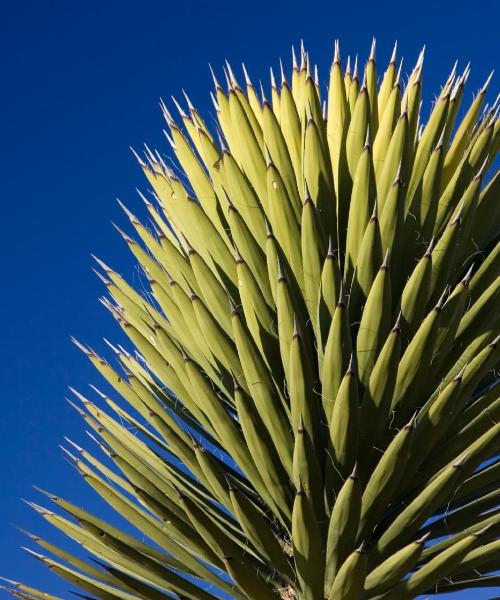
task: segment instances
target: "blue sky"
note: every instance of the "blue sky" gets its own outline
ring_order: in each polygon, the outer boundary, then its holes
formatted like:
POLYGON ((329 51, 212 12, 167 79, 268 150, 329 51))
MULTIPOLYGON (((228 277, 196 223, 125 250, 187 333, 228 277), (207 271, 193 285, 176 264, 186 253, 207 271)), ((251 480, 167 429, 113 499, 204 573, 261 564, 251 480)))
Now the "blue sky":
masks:
MULTIPOLYGON (((225 58, 236 65, 243 60, 254 79, 267 78, 269 64, 276 65, 280 56, 289 62, 290 46, 303 38, 324 79, 331 59, 333 40, 340 37, 342 54, 359 52, 366 56, 373 34, 377 39, 380 69, 397 38, 408 71, 423 44, 427 44, 424 96, 427 103, 457 58, 462 68, 470 59, 472 70, 467 98, 482 84, 491 69, 498 65, 498 2, 483 0, 480 5, 446 1, 409 3, 393 2, 270 2, 250 4, 223 0, 212 2, 49 1, 5 2, 0 21, 2 91, 0 95, 1 134, 2 230, 0 241, 4 272, 0 372, 2 418, 0 422, 0 481, 4 484, 0 498, 0 575, 24 580, 69 598, 66 587, 18 549, 27 539, 11 526, 12 522, 45 536, 50 531, 19 499, 40 499, 30 486, 36 484, 94 507, 102 507, 61 456, 58 446, 66 434, 79 443, 86 440, 79 418, 64 401, 68 384, 85 391, 89 382, 100 384, 99 378, 69 340, 71 334, 104 352, 102 337, 120 339, 114 323, 97 300, 103 289, 91 271, 91 251, 127 277, 138 280, 132 261, 109 221, 127 224, 114 198, 119 197, 138 214, 142 214, 135 188, 146 186, 128 148, 144 143, 168 152, 158 100, 187 89, 194 103, 206 114, 212 111, 208 94, 211 83, 207 63, 220 66, 225 58)), ((458 593, 454 598, 487 599, 499 592, 458 593)))

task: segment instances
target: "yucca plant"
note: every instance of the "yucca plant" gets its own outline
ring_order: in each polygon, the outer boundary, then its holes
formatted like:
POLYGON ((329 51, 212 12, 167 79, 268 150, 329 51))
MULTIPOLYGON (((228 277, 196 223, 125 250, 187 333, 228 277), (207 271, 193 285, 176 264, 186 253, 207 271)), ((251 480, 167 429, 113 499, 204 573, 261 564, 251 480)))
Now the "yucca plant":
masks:
MULTIPOLYGON (((179 104, 180 126, 162 102, 174 164, 146 148, 144 158, 137 157, 152 190, 143 199, 152 220, 146 226, 125 208, 137 238, 122 235, 149 280, 150 290, 143 295, 98 259, 109 297, 102 300, 130 340, 133 350, 112 346, 119 366, 113 366, 88 347, 76 342, 121 400, 100 393, 97 405, 76 391, 76 407, 104 456, 102 460, 68 440, 66 454, 89 485, 131 525, 125 531, 61 497, 46 493, 59 510, 30 506, 92 556, 89 561, 30 533, 38 549, 29 552, 78 588, 85 599, 202 599, 403 600, 425 594, 500 585, 500 529, 500 403, 498 377, 500 177, 492 168, 500 141, 497 103, 484 107, 489 79, 457 122, 469 71, 452 71, 435 100, 426 123, 421 122, 423 51, 404 86, 394 52, 378 86, 374 43, 360 83, 357 66, 342 69, 337 43, 325 102, 321 97, 317 73, 303 48, 288 80, 282 69, 280 85, 273 76, 270 99, 256 91, 245 70, 242 86, 227 63, 225 89, 215 80, 216 128, 209 128, 187 97, 186 111, 179 104)), ((11 580, 10 593, 21 598, 57 598, 11 580)))

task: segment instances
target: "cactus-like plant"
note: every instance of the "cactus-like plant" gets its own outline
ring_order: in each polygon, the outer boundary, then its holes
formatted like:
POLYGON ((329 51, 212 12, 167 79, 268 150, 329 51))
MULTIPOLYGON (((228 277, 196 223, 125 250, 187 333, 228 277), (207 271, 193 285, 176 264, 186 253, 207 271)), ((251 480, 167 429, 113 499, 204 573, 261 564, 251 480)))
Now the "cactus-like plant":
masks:
MULTIPOLYGON (((137 238, 122 235, 149 280, 150 290, 143 295, 98 259, 109 298, 103 299, 135 350, 113 347, 119 368, 76 342, 122 401, 101 394, 97 405, 75 391, 76 407, 105 456, 105 463, 70 441, 66 452, 85 481, 132 526, 125 531, 59 496, 47 494, 59 511, 31 504, 39 514, 95 557, 89 562, 32 534, 34 556, 89 597, 108 599, 200 599, 403 600, 425 594, 500 585, 500 490, 500 401, 495 370, 499 364, 499 172, 491 173, 500 140, 497 103, 484 107, 487 81, 457 123, 469 71, 452 71, 437 97, 426 123, 421 122, 423 52, 404 87, 394 53, 378 86, 374 44, 360 84, 357 67, 343 71, 337 43, 325 102, 321 98, 318 76, 303 48, 288 80, 282 70, 280 84, 273 78, 269 100, 257 92, 246 73, 243 86, 226 64, 226 90, 215 80, 216 128, 209 128, 187 97, 187 111, 177 104, 181 126, 161 104, 170 131, 166 135, 180 169, 169 166, 160 153, 146 149, 144 158, 137 157, 152 190, 143 198, 152 220, 147 227, 125 208, 137 238)), ((9 591, 20 598, 56 598, 12 581, 9 591)))

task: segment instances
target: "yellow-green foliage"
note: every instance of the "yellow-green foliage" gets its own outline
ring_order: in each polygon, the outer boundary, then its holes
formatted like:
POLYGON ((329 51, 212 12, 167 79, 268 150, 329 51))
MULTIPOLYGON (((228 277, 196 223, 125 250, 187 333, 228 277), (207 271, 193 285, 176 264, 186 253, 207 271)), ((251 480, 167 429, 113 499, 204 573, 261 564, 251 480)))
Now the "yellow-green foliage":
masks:
MULTIPOLYGON (((498 584, 499 555, 500 403, 495 370, 498 366, 500 177, 492 168, 499 145, 498 104, 486 105, 487 82, 466 107, 468 66, 461 75, 454 68, 429 111, 421 112, 423 52, 405 85, 394 53, 384 74, 378 78, 374 44, 362 76, 342 67, 337 43, 328 86, 320 89, 316 71, 303 47, 290 77, 273 83, 269 100, 253 86, 245 70, 241 85, 228 64, 224 69, 227 87, 215 82, 216 127, 208 126, 188 99, 177 123, 163 103, 171 150, 181 168, 172 169, 161 153, 148 150, 139 161, 151 188, 144 198, 151 220, 146 226, 125 209, 135 236, 122 235, 151 284, 147 295, 133 289, 122 277, 98 260, 108 297, 103 300, 130 341, 130 351, 114 346, 115 358, 110 364, 88 347, 77 343, 114 391, 94 403, 76 392, 77 408, 98 443, 108 466, 72 442, 65 452, 95 492, 131 524, 126 532, 61 498, 49 494, 58 511, 31 506, 96 560, 86 561, 33 535, 31 540, 43 550, 33 555, 87 596, 109 599, 215 598, 331 600, 396 599, 498 584)), ((11 581, 11 592, 21 598, 55 598, 11 581)))

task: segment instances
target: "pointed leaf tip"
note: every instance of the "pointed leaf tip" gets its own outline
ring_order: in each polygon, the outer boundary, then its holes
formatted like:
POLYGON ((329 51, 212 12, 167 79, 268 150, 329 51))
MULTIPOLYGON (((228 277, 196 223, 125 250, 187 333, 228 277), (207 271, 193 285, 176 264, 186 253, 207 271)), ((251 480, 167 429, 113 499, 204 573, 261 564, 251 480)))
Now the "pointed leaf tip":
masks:
MULTIPOLYGON (((186 119, 189 117, 188 116, 177 100, 172 94, 171 97, 171 98, 174 104, 182 119, 186 119)), ((175 124, 172 125, 175 126, 175 124)))
POLYGON ((340 54, 339 41, 337 38, 334 43, 334 64, 340 64, 340 54))
POLYGON ((489 84, 490 84, 494 74, 494 70, 492 70, 487 79, 483 85, 479 93, 483 95, 486 93, 489 86, 489 84))
POLYGON ((270 67, 270 71, 271 85, 274 90, 277 90, 277 86, 275 76, 272 67, 270 67))
POLYGON ((420 545, 423 546, 428 538, 430 537, 431 533, 430 531, 429 531, 415 541, 415 543, 420 545))
POLYGON ((396 321, 392 329, 393 332, 397 333, 401 333, 401 327, 402 311, 400 310, 397 317, 396 321))
POLYGON ((394 44, 394 45, 390 60, 390 64, 395 64, 396 62, 397 46, 398 44, 397 39, 394 44))
POLYGON ((370 51, 369 60, 370 61, 375 62, 376 41, 376 39, 377 38, 373 37, 370 51))

